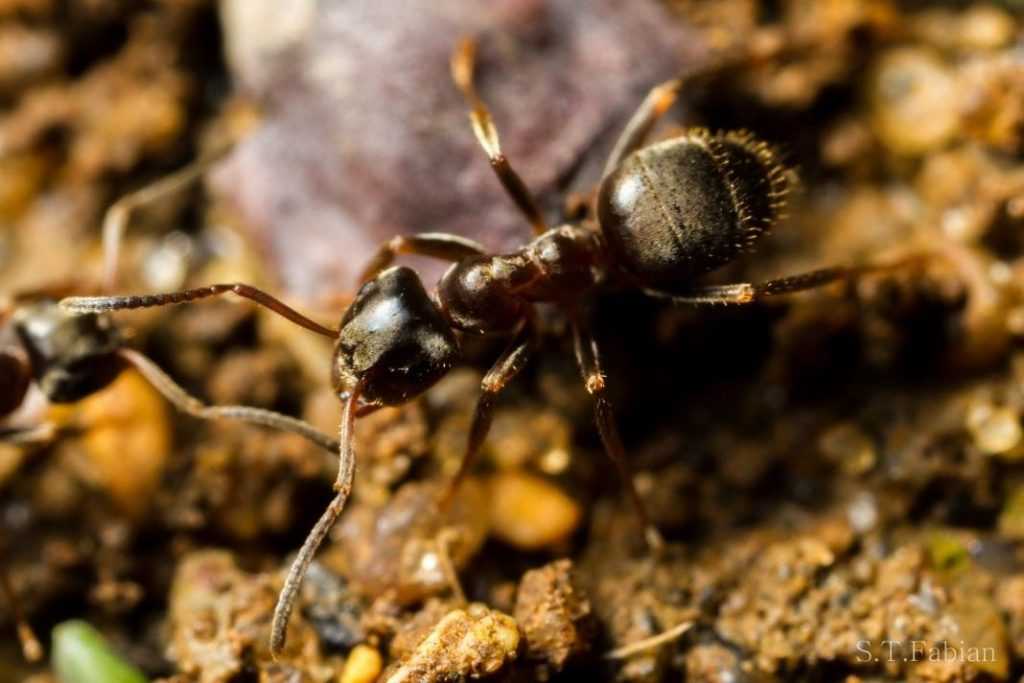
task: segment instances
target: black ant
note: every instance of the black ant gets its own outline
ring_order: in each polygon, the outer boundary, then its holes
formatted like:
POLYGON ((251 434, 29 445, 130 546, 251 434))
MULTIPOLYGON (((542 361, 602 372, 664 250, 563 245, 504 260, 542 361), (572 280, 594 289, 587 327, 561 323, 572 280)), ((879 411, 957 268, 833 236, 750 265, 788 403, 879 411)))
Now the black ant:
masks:
POLYGON ((380 248, 360 277, 361 287, 335 330, 325 328, 245 284, 218 284, 166 294, 66 299, 61 304, 68 312, 93 313, 183 303, 231 292, 253 299, 305 328, 336 340, 332 360, 332 384, 344 407, 340 427, 340 461, 333 499, 309 534, 290 569, 275 609, 270 646, 274 655, 281 652, 297 590, 313 556, 341 512, 352 485, 354 465, 352 430, 355 418, 383 406, 399 405, 423 393, 458 363, 460 334, 509 335, 512 341, 484 377, 463 459, 440 504, 447 503, 472 465, 489 430, 497 395, 523 368, 536 344, 535 303, 553 303, 566 313, 571 324, 577 361, 587 390, 593 396, 596 422, 604 447, 621 476, 652 549, 663 544, 637 492, 615 422, 596 343, 581 312, 585 300, 602 286, 614 284, 636 288, 652 296, 686 304, 747 304, 764 297, 802 291, 845 279, 871 268, 832 267, 765 282, 703 286, 696 280, 747 251, 779 218, 789 186, 788 174, 771 147, 744 132, 713 133, 693 128, 670 140, 644 145, 652 128, 676 99, 682 81, 676 79, 654 87, 627 124, 608 158, 598 193, 597 225, 568 224, 549 229, 528 189, 502 152, 490 113, 473 86, 475 43, 467 39, 453 52, 452 77, 468 102, 473 130, 500 182, 532 226, 536 238, 514 253, 495 255, 470 239, 447 233, 425 233, 394 237, 380 248), (416 254, 453 262, 431 295, 411 268, 391 265, 398 254, 416 254))
MULTIPOLYGON (((296 433, 334 454, 340 449, 337 441, 303 421, 273 411, 241 405, 211 406, 191 395, 145 355, 124 346, 124 336, 107 314, 73 314, 58 304, 54 294, 67 286, 19 294, 0 309, 0 441, 15 444, 47 443, 54 435, 50 424, 38 424, 35 416, 18 413, 35 391, 52 404, 74 403, 105 388, 126 368, 134 368, 180 411, 202 419, 232 419, 296 433)), ((220 151, 119 200, 108 209, 103 226, 105 261, 103 282, 111 285, 115 281, 119 244, 126 223, 132 210, 179 189, 201 176, 202 170, 220 156, 220 151)), ((35 660, 42 651, 23 616, 4 568, 0 565, 0 591, 11 604, 26 658, 35 660)), ((236 287, 238 294, 251 296, 281 313, 287 307, 259 292, 236 287)))

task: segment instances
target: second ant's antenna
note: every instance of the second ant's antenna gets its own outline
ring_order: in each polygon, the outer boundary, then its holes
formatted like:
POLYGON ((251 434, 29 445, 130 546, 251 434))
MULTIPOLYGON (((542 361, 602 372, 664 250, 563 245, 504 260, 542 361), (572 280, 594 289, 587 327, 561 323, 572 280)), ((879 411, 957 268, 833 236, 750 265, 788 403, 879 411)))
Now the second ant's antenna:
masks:
POLYGON ((135 191, 121 197, 109 207, 104 217, 102 228, 103 260, 103 291, 112 292, 117 285, 118 267, 121 240, 131 214, 135 209, 183 189, 200 178, 210 166, 224 157, 234 145, 229 143, 220 146, 210 153, 177 171, 135 191))

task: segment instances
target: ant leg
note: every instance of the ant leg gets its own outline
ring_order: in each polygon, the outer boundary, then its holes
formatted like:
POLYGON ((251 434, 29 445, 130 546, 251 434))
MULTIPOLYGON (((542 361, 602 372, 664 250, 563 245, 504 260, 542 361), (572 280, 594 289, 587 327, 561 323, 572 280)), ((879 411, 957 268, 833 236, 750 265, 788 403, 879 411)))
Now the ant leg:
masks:
POLYGON ((422 233, 414 235, 397 236, 381 245, 360 276, 359 283, 362 284, 372 279, 391 264, 399 254, 415 254, 455 262, 460 261, 468 257, 486 255, 486 249, 477 242, 457 235, 445 233, 422 233))
POLYGON ((241 297, 249 299, 306 329, 331 338, 336 338, 339 332, 318 324, 269 294, 249 285, 240 283, 216 284, 176 292, 145 295, 111 296, 101 297, 69 297, 61 300, 60 305, 63 309, 76 314, 101 313, 120 310, 143 308, 186 303, 231 292, 241 297))
POLYGON ((359 394, 363 387, 358 384, 344 400, 338 449, 339 457, 339 468, 334 487, 336 493, 325 511, 309 533, 292 564, 287 575, 275 608, 271 627, 270 646, 271 654, 276 658, 282 651, 285 643, 288 623, 302 581, 317 550, 342 512, 352 487, 355 464, 355 454, 353 450, 353 431, 359 394))
POLYGON ((520 372, 526 363, 535 344, 535 336, 532 320, 528 319, 505 350, 484 377, 481 383, 481 394, 477 402, 467 441, 467 446, 458 470, 446 487, 440 499, 441 510, 447 509, 453 500, 459 485, 464 479, 477 459, 480 449, 491 427, 496 397, 515 376, 520 372))
POLYGON ((339 444, 335 439, 321 432, 305 421, 273 411, 247 406, 234 405, 212 406, 191 395, 151 360, 144 355, 131 349, 123 348, 117 351, 118 356, 141 373, 143 377, 178 409, 184 413, 201 419, 212 420, 224 418, 231 419, 298 434, 313 443, 330 452, 338 452, 339 444))
POLYGON ((645 538, 650 548, 656 552, 663 548, 664 542, 659 531, 651 522, 645 506, 635 486, 632 470, 625 455, 625 450, 618 432, 612 405, 607 395, 605 376, 600 365, 599 352, 596 341, 578 315, 572 314, 572 324, 575 355, 588 392, 594 399, 595 419, 606 453, 618 469, 634 508, 644 529, 645 538))
POLYGON ((629 154, 641 147, 652 129, 660 118, 674 103, 682 84, 682 79, 674 79, 655 86, 648 94, 626 125, 616 142, 606 162, 602 177, 610 175, 629 154))
POLYGON ((870 265, 855 267, 840 266, 818 269, 795 275, 756 283, 745 283, 699 287, 690 293, 676 294, 657 290, 645 289, 645 294, 657 298, 669 300, 676 303, 693 304, 747 304, 766 297, 788 294, 817 288, 840 281, 848 281, 868 273, 899 269, 920 257, 913 257, 888 264, 870 265))
POLYGON ((479 143, 487 154, 492 168, 506 191, 532 226, 534 234, 540 235, 548 229, 538 206, 522 179, 514 170, 501 149, 498 134, 489 110, 478 94, 474 85, 474 71, 477 42, 469 38, 461 40, 451 57, 450 65, 452 77, 456 85, 462 92, 470 108, 470 118, 474 133, 479 143))
POLYGON ((102 226, 102 239, 104 259, 103 283, 104 291, 112 291, 116 285, 118 260, 121 240, 131 214, 135 209, 181 190, 200 178, 209 167, 224 156, 231 146, 225 145, 188 165, 135 191, 123 196, 112 204, 105 213, 102 226))

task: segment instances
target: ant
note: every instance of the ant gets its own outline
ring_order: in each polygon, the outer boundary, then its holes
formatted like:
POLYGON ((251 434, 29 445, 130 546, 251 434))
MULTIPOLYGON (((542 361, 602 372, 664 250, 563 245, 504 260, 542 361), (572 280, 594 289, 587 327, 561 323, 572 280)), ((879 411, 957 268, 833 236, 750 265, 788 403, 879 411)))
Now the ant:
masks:
POLYGON ((342 404, 339 469, 334 485, 335 495, 293 560, 275 609, 269 648, 275 656, 281 652, 298 588, 317 549, 340 514, 351 489, 355 462, 352 440, 354 419, 381 407, 399 405, 419 396, 453 368, 460 356, 459 335, 505 335, 512 340, 483 378, 461 465, 441 497, 443 510, 473 464, 490 427, 497 397, 526 364, 538 341, 535 304, 552 303, 564 311, 571 325, 576 359, 587 391, 593 398, 596 424, 606 452, 616 466, 652 549, 664 545, 637 492, 615 421, 597 345, 581 312, 586 300, 602 287, 617 285, 638 289, 651 296, 685 304, 748 304, 762 298, 821 287, 879 267, 831 267, 764 282, 704 286, 697 278, 737 258, 778 221, 791 181, 773 149, 746 132, 713 133, 696 127, 668 140, 646 145, 650 132, 677 97, 683 81, 675 79, 654 87, 625 126, 607 161, 597 195, 597 225, 566 224, 550 229, 527 187, 503 153, 491 114, 473 86, 476 42, 467 38, 458 45, 451 58, 452 78, 467 102, 473 132, 503 187, 533 228, 534 239, 513 253, 494 255, 472 240, 448 233, 425 233, 397 236, 382 245, 361 274, 360 287, 336 329, 327 329, 245 284, 220 284, 164 294, 64 299, 62 308, 75 313, 96 313, 190 302, 231 292, 250 298, 307 329, 333 339, 332 385, 342 404), (453 263, 430 294, 413 269, 392 263, 399 254, 417 254, 453 263))
MULTIPOLYGON (((202 419, 227 418, 296 433, 332 453, 338 453, 339 442, 300 419, 265 409, 241 405, 211 406, 191 395, 148 357, 124 345, 125 337, 107 314, 72 314, 59 305, 54 294, 69 287, 65 285, 14 296, 0 308, 0 441, 13 444, 45 443, 53 439, 53 426, 38 422, 31 405, 39 394, 50 404, 75 403, 109 386, 126 368, 133 368, 180 411, 202 419)), ((223 154, 221 150, 116 201, 106 212, 102 228, 105 260, 103 281, 108 289, 115 281, 120 240, 131 211, 181 188, 200 177, 204 169, 223 154)), ((0 591, 10 604, 26 658, 33 661, 41 656, 41 648, 23 616, 5 569, 0 565, 0 591)), ((286 308, 256 292, 251 294, 272 308, 286 308)), ((244 297, 248 292, 240 287, 235 290, 244 297)))

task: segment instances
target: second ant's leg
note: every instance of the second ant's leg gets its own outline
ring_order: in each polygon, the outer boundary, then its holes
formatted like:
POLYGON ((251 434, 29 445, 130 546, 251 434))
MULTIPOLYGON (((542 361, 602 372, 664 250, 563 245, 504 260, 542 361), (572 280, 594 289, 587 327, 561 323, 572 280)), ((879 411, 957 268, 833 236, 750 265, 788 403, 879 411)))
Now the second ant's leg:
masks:
POLYGON ((269 410, 254 407, 237 405, 208 405, 191 395, 151 360, 144 355, 131 349, 123 348, 117 352, 122 359, 135 369, 155 388, 177 408, 185 413, 201 419, 230 419, 280 430, 297 434, 326 450, 336 453, 339 448, 339 442, 303 420, 269 410))
POLYGON ((616 424, 613 408, 607 394, 605 377, 601 369, 598 348, 595 340, 578 315, 573 315, 572 326, 576 358, 588 392, 594 399, 595 419, 601 439, 607 454, 619 471, 620 476, 643 527, 646 541, 652 550, 658 551, 665 545, 659 530, 650 522, 650 517, 635 485, 632 469, 629 464, 625 452, 616 424))
POLYGON ((323 326, 298 312, 268 293, 249 285, 240 283, 216 284, 175 292, 145 295, 112 296, 98 297, 69 297, 61 300, 60 307, 75 314, 99 313, 186 303, 223 294, 230 293, 249 299, 306 329, 331 338, 336 338, 339 332, 323 326))
POLYGON ((0 564, 0 591, 4 596, 12 615, 24 658, 30 662, 37 662, 41 660, 44 654, 42 646, 28 622, 11 582, 5 565, 0 564))
POLYGON ((652 129, 663 114, 674 104, 682 83, 680 79, 674 79, 655 86, 649 93, 627 123, 615 144, 607 160, 602 177, 610 175, 629 154, 641 147, 652 129))
POLYGON ((131 193, 123 196, 111 205, 105 214, 102 227, 102 239, 104 258, 104 268, 103 281, 104 291, 112 291, 116 284, 120 245, 126 225, 132 211, 156 200, 179 191, 199 179, 210 166, 224 156, 231 146, 225 145, 179 170, 131 193))
POLYGON ((527 361, 535 343, 535 334, 531 320, 527 321, 508 347, 490 369, 481 382, 481 393, 476 406, 467 441, 466 449, 458 470, 442 494, 440 505, 444 510, 450 505, 460 484, 471 469, 476 460, 480 450, 492 424, 494 404, 497 396, 505 387, 522 369, 527 361))
POLYGON ((840 266, 818 269, 795 275, 756 283, 745 283, 699 287, 688 293, 675 294, 656 290, 644 290, 649 296, 687 304, 747 304, 765 297, 783 295, 817 288, 841 281, 852 279, 869 273, 880 272, 902 268, 915 259, 909 258, 888 264, 870 265, 855 267, 840 266))
POLYGON ((359 279, 359 285, 369 281, 393 263, 394 259, 400 254, 415 254, 455 262, 468 257, 487 254, 485 248, 477 242, 457 235, 446 233, 422 233, 408 236, 396 236, 381 246, 364 269, 359 279))
POLYGON ((451 58, 451 71, 454 82, 462 92, 470 107, 470 117, 475 136, 487 154, 493 169, 502 185, 533 227, 534 233, 538 235, 547 231, 547 227, 539 208, 526 185, 513 168, 501 149, 498 134, 489 110, 476 91, 473 80, 473 74, 475 65, 476 43, 470 39, 463 39, 457 47, 451 58))

